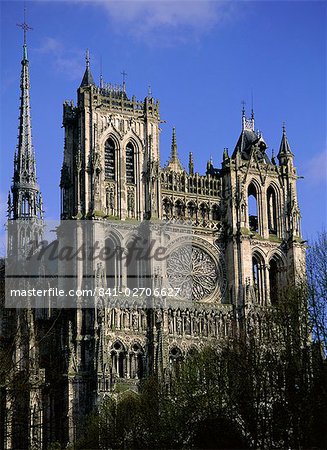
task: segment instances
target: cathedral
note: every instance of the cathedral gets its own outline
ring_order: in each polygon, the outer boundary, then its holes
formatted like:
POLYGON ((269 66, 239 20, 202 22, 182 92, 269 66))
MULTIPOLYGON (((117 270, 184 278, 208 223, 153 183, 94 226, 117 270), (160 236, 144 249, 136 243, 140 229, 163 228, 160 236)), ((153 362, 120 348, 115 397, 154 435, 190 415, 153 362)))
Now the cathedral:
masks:
MULTIPOLYGON (((94 297, 86 299, 76 295, 66 307, 45 307, 3 308, 0 316, 1 346, 9 355, 8 369, 1 387, 1 439, 4 449, 46 449, 51 442, 74 443, 83 428, 83 420, 100 405, 103 398, 129 389, 137 392, 141 379, 154 374, 167 383, 183 360, 193 351, 232 337, 236 330, 260 332, 260 317, 276 303, 283 287, 294 284, 304 265, 305 246, 301 237, 299 208, 296 189, 297 176, 293 154, 283 125, 278 155, 269 157, 263 135, 255 130, 254 111, 248 116, 243 107, 240 124, 240 134, 232 151, 223 150, 221 165, 216 168, 209 159, 204 175, 197 172, 190 152, 188 168, 184 168, 179 159, 176 129, 172 130, 171 151, 168 163, 163 168, 160 163, 160 103, 149 94, 143 101, 127 95, 125 84, 95 83, 87 53, 85 73, 77 90, 76 103, 66 101, 63 106, 63 125, 65 133, 60 183, 61 215, 57 234, 64 243, 74 240, 81 243, 97 241, 115 256, 105 261, 76 261, 70 268, 57 266, 59 275, 72 269, 75 290, 93 289, 94 297), (166 258, 137 261, 131 256, 128 264, 123 264, 122 254, 128 255, 135 247, 133 242, 145 234, 158 247, 166 249, 166 258), (66 223, 72 224, 72 234, 65 235, 66 223)), ((18 250, 27 245, 31 236, 38 242, 42 241, 46 205, 42 204, 41 187, 37 184, 36 164, 31 131, 29 63, 25 40, 21 66, 19 137, 14 159, 13 178, 8 198, 8 231, 15 222, 18 232, 8 237, 8 256, 14 257, 18 250)), ((62 275, 58 280, 58 286, 64 288, 68 282, 62 275)))

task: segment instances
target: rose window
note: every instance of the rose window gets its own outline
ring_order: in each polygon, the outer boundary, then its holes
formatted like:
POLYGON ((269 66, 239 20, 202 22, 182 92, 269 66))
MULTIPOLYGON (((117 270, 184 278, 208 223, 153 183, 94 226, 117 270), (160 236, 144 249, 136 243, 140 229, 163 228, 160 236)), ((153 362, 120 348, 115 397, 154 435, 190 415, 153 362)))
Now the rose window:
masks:
POLYGON ((167 261, 167 273, 169 284, 175 289, 179 289, 179 297, 195 300, 200 300, 209 296, 213 293, 217 286, 218 278, 217 266, 213 258, 205 251, 198 247, 184 246, 186 247, 179 247, 171 252, 167 261))

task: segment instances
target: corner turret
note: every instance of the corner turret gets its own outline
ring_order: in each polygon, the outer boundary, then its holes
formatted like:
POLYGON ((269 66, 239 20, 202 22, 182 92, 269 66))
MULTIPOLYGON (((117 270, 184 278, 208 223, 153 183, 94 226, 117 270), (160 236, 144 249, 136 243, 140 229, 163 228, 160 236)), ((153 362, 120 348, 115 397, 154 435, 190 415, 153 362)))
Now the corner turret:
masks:
POLYGON ((86 67, 85 71, 80 87, 90 86, 91 85, 95 85, 91 71, 90 66, 90 60, 89 49, 88 51, 87 49, 85 58, 86 62, 86 67))
POLYGON ((285 124, 283 124, 282 133, 282 138, 278 155, 277 156, 280 165, 287 165, 289 161, 293 165, 293 161, 294 155, 291 150, 287 137, 285 124))

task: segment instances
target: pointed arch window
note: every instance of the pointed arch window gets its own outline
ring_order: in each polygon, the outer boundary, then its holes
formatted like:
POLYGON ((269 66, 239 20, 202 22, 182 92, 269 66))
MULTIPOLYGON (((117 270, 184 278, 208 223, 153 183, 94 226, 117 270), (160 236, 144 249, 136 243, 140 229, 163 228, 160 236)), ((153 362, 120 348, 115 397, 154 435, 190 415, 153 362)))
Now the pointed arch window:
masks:
POLYGON ((205 220, 208 218, 208 208, 206 204, 205 203, 201 203, 199 207, 200 213, 202 219, 205 220))
POLYGON ((169 356, 169 361, 171 370, 174 375, 177 376, 179 375, 183 359, 183 357, 182 352, 180 348, 176 346, 175 346, 170 349, 169 356))
POLYGON ((115 375, 120 378, 124 378, 126 373, 126 350, 123 345, 120 341, 116 341, 113 345, 112 347, 111 354, 111 363, 113 375, 115 375))
POLYGON ((212 220, 215 221, 219 221, 220 219, 220 210, 218 205, 214 204, 212 207, 212 220))
POLYGON ((192 202, 189 202, 187 207, 188 211, 188 217, 191 219, 195 218, 196 208, 196 207, 195 203, 191 201, 192 202))
POLYGON ((144 353, 143 349, 139 343, 134 343, 132 347, 132 350, 130 354, 130 374, 131 378, 141 379, 143 376, 144 370, 144 366, 143 362, 144 358, 144 353))
POLYGON ((283 263, 281 259, 278 255, 274 255, 269 264, 269 287, 270 301, 272 305, 276 305, 282 288, 283 288, 284 281, 283 277, 284 267, 283 263))
POLYGON ((134 149, 134 147, 132 143, 128 143, 126 147, 126 182, 129 183, 134 184, 135 180, 134 159, 135 154, 134 149))
POLYGON ((251 183, 248 188, 248 215, 249 229, 257 234, 259 231, 258 211, 257 204, 258 199, 257 192, 257 191, 253 183, 251 183))
POLYGON ((265 292, 265 279, 264 272, 265 268, 263 259, 262 258, 259 254, 254 254, 252 260, 253 280, 253 284, 255 289, 256 295, 257 300, 259 304, 264 304, 265 292))
POLYGON ((270 234, 277 234, 277 212, 276 195, 274 189, 270 186, 267 190, 267 207, 268 225, 268 229, 270 234))
POLYGON ((108 180, 115 180, 115 146, 114 141, 110 138, 106 141, 105 146, 105 178, 108 180))
POLYGON ((167 198, 166 197, 163 201, 163 210, 165 218, 167 219, 171 218, 172 214, 172 205, 171 201, 167 198))
POLYGON ((106 260, 106 279, 108 288, 120 287, 122 283, 122 251, 119 243, 114 236, 110 236, 105 240, 106 260))
POLYGON ((182 201, 181 200, 177 200, 175 203, 175 214, 177 218, 181 218, 184 214, 184 205, 182 201))
POLYGON ((148 240, 143 236, 138 235, 133 238, 127 245, 127 254, 126 258, 127 274, 127 285, 130 289, 139 288, 144 288, 148 287, 149 281, 149 263, 146 258, 144 258, 140 252, 140 248, 143 249, 148 248, 145 246, 149 245, 148 240))

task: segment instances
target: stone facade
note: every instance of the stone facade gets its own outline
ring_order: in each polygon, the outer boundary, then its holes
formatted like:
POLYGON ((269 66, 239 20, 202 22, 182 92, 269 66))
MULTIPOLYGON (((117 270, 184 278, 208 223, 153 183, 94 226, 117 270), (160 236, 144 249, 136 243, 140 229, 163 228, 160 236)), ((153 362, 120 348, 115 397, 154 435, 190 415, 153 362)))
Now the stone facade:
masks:
MULTIPOLYGON (((35 354, 35 367, 39 369, 38 390, 32 390, 29 397, 34 409, 39 416, 41 441, 73 442, 81 431, 84 417, 96 407, 103 396, 126 389, 137 390, 140 379, 154 373, 167 381, 188 353, 209 344, 215 345, 241 328, 258 327, 260 315, 277 301, 282 287, 296 282, 298 274, 303 270, 305 246, 301 238, 299 209, 296 190, 297 173, 293 163, 293 157, 284 126, 277 161, 266 154, 267 146, 261 134, 255 132, 253 111, 249 119, 243 109, 241 134, 231 155, 224 149, 221 167, 217 169, 210 160, 204 175, 197 173, 190 153, 188 170, 184 169, 178 158, 175 128, 173 130, 170 160, 165 167, 160 167, 160 119, 159 102, 148 96, 142 102, 127 96, 125 87, 106 84, 94 85, 88 58, 85 73, 77 94, 77 105, 65 101, 63 111, 63 124, 65 131, 64 154, 61 176, 61 219, 91 221, 107 230, 102 237, 104 246, 123 248, 127 253, 132 242, 138 235, 142 222, 171 223, 171 232, 166 234, 162 242, 170 255, 163 265, 150 264, 145 279, 137 268, 133 277, 117 260, 112 268, 96 263, 91 267, 93 287, 118 288, 147 286, 152 289, 182 286, 191 301, 185 308, 178 298, 155 307, 145 296, 138 296, 134 301, 121 295, 107 303, 96 295, 93 308, 85 308, 76 297, 76 309, 51 312, 46 319, 30 312, 28 318, 37 329, 26 338, 34 344, 51 329, 50 347, 58 354, 49 361, 35 354), (130 232, 124 235, 119 229, 128 223, 130 232), (184 244, 191 233, 192 248, 184 244), (54 366, 60 379, 60 384, 53 376, 54 366)), ((14 186, 9 204, 10 219, 20 194, 20 188, 14 186)), ((83 276, 85 267, 79 265, 77 288, 85 287, 83 276)), ((81 234, 80 241, 95 238, 81 234)), ((19 448, 8 441, 5 448, 19 448)), ((15 422, 10 418, 8 430, 15 422)), ((40 443, 31 448, 44 448, 40 443)), ((29 442, 34 441, 29 433, 29 442)))

